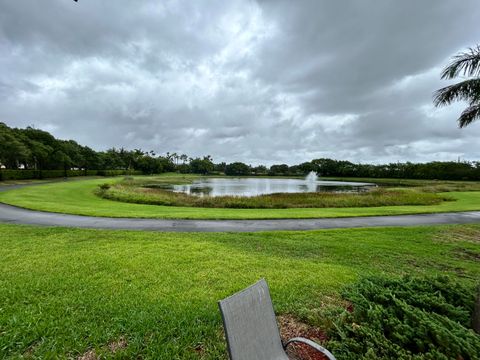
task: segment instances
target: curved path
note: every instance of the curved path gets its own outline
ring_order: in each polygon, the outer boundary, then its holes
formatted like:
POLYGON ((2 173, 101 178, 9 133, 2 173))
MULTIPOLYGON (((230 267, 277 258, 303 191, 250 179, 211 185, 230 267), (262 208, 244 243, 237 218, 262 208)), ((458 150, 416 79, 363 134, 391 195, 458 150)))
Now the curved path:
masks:
POLYGON ((307 230, 341 228, 377 227, 382 226, 406 226, 452 224, 463 224, 480 223, 480 211, 472 212, 446 213, 407 215, 334 218, 306 219, 245 220, 178 220, 156 219, 124 218, 113 218, 82 216, 29 210, 0 203, 0 223, 88 228, 103 229, 139 230, 160 231, 189 232, 246 232, 284 230, 307 230))
POLYGON ((410 226, 423 225, 480 223, 480 211, 472 212, 446 213, 407 215, 335 218, 305 219, 246 220, 181 220, 95 217, 35 211, 16 207, 0 203, 0 222, 4 223, 36 225, 107 229, 164 231, 187 232, 224 232, 228 231, 237 232, 267 231, 280 230, 306 230, 340 228, 376 227, 383 226, 410 226))
MULTIPOLYGON (((448 213, 422 214, 389 216, 352 217, 336 218, 302 219, 247 220, 178 220, 156 219, 126 218, 114 218, 83 216, 30 210, 0 203, 0 223, 48 226, 54 226, 105 229, 161 231, 188 232, 246 232, 284 230, 307 230, 341 228, 377 227, 390 226, 410 226, 448 224, 463 224, 480 223, 480 211, 448 213)), ((40 183, 29 184, 0 186, 0 192, 26 186, 42 185, 40 183)))

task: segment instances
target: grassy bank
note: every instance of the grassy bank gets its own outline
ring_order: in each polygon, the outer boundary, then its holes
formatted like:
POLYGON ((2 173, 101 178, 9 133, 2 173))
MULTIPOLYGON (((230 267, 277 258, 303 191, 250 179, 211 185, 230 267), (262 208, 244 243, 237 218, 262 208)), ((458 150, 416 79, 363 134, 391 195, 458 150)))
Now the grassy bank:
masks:
POLYGON ((36 210, 94 216, 113 217, 162 218, 176 219, 180 218, 191 219, 264 219, 287 218, 321 218, 357 216, 391 215, 480 210, 480 192, 467 191, 440 193, 440 196, 446 196, 455 200, 445 202, 435 205, 417 205, 366 207, 336 208, 255 209, 232 209, 210 208, 164 206, 124 203, 100 198, 93 193, 99 185, 106 182, 115 183, 121 180, 113 178, 109 180, 99 179, 48 184, 0 192, 0 202, 36 210))
POLYGON ((264 277, 270 283, 273 300, 278 314, 288 314, 309 324, 321 326, 322 309, 327 305, 338 302, 340 289, 363 275, 378 274, 449 275, 470 286, 480 277, 480 269, 478 265, 480 226, 456 226, 258 233, 250 234, 186 234, 88 230, 0 225, 0 354, 0 358, 77 358, 86 354, 96 354, 103 358, 186 359, 227 359, 216 301, 264 277))

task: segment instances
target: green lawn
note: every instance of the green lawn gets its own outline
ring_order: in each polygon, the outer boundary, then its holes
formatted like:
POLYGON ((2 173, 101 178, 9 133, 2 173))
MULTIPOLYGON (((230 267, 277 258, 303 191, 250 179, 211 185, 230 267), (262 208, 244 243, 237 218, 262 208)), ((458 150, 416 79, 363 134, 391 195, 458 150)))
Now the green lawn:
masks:
POLYGON ((125 203, 100 198, 93 193, 100 183, 120 181, 116 179, 95 179, 40 185, 13 190, 0 193, 0 202, 37 210, 84 215, 110 217, 166 218, 207 219, 256 219, 342 217, 355 216, 390 215, 425 213, 480 210, 480 191, 450 192, 443 194, 456 200, 442 203, 438 205, 414 206, 396 206, 345 208, 312 208, 290 209, 231 209, 163 206, 125 203))
POLYGON ((290 314, 312 324, 320 324, 320 315, 326 304, 338 302, 339 289, 363 275, 442 274, 454 276, 467 284, 473 284, 480 276, 478 260, 480 253, 480 226, 455 226, 359 229, 300 232, 235 233, 166 233, 89 230, 0 225, 0 358, 77 358, 89 351, 105 358, 128 359, 226 359, 220 319, 216 301, 264 277, 269 281, 277 314, 290 314), (123 344, 115 353, 109 349, 116 341, 123 344))

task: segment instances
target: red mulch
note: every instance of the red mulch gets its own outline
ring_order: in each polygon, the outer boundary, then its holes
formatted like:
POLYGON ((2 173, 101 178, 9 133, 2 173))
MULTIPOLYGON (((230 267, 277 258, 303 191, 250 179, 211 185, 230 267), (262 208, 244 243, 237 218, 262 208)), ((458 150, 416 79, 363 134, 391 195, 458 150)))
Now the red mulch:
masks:
MULTIPOLYGON (((319 343, 324 342, 327 338, 326 334, 319 329, 314 327, 312 327, 299 321, 292 316, 288 315, 285 315, 278 317, 278 321, 282 339, 284 342, 294 337, 302 337, 307 338, 319 343)), ((295 359, 308 360, 329 360, 324 355, 304 344, 297 343, 289 345, 287 353, 295 359)))

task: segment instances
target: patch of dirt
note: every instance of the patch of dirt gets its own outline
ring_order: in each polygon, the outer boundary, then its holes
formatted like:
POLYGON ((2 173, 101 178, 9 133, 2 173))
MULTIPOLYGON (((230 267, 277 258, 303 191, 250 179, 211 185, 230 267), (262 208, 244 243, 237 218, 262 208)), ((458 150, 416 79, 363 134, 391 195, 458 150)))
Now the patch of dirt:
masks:
MULTIPOLYGON (((316 327, 313 327, 301 322, 291 315, 282 315, 277 318, 281 335, 282 341, 285 342, 294 337, 303 337, 314 341, 320 344, 327 339, 326 334, 316 327)), ((287 352, 289 356, 294 359, 309 360, 323 360, 327 359, 324 355, 304 344, 297 343, 289 345, 287 352)))
MULTIPOLYGON (((460 277, 470 277, 466 274, 466 270, 464 268, 452 266, 447 264, 443 264, 431 261, 422 261, 420 262, 416 260, 406 260, 407 264, 421 271, 427 268, 431 268, 436 269, 442 272, 450 272, 455 274, 460 277)), ((451 257, 451 254, 446 252, 444 255, 450 257, 451 257)), ((405 271, 402 275, 406 275, 405 271)))
POLYGON ((443 242, 467 242, 476 244, 480 244, 480 229, 476 226, 472 226, 464 225, 460 227, 456 227, 452 229, 448 229, 441 231, 435 236, 434 235, 433 240, 443 242))
POLYGON ((480 261, 480 253, 474 251, 469 249, 463 248, 457 248, 453 250, 456 256, 464 260, 479 261, 480 261))
MULTIPOLYGON (((35 343, 31 344, 23 354, 23 355, 25 358, 29 358, 33 357, 34 351, 35 353, 37 346, 38 348, 38 343, 35 343)), ((1 338, 1 334, 0 332, 0 336, 1 338)))
POLYGON ((205 349, 203 345, 202 344, 198 344, 198 345, 194 347, 194 350, 197 355, 202 356, 205 354, 205 349))
POLYGON ((113 353, 117 352, 118 350, 122 350, 126 348, 128 344, 126 339, 124 337, 120 337, 117 341, 114 341, 108 344, 108 349, 113 353))
POLYGON ((353 313, 354 309, 354 307, 352 303, 348 301, 347 303, 346 301, 346 307, 345 305, 346 310, 350 313, 353 313))
POLYGON ((77 356, 77 360, 99 360, 100 358, 96 353, 96 351, 94 350, 88 350, 87 352, 83 354, 78 357, 77 356))
MULTIPOLYGON (((123 336, 116 340, 109 343, 105 346, 102 348, 105 348, 109 350, 113 354, 117 352, 118 351, 125 349, 128 345, 127 341, 123 336)), ((98 355, 94 349, 91 349, 86 352, 78 357, 77 356, 77 360, 100 360, 100 356, 98 355)))

